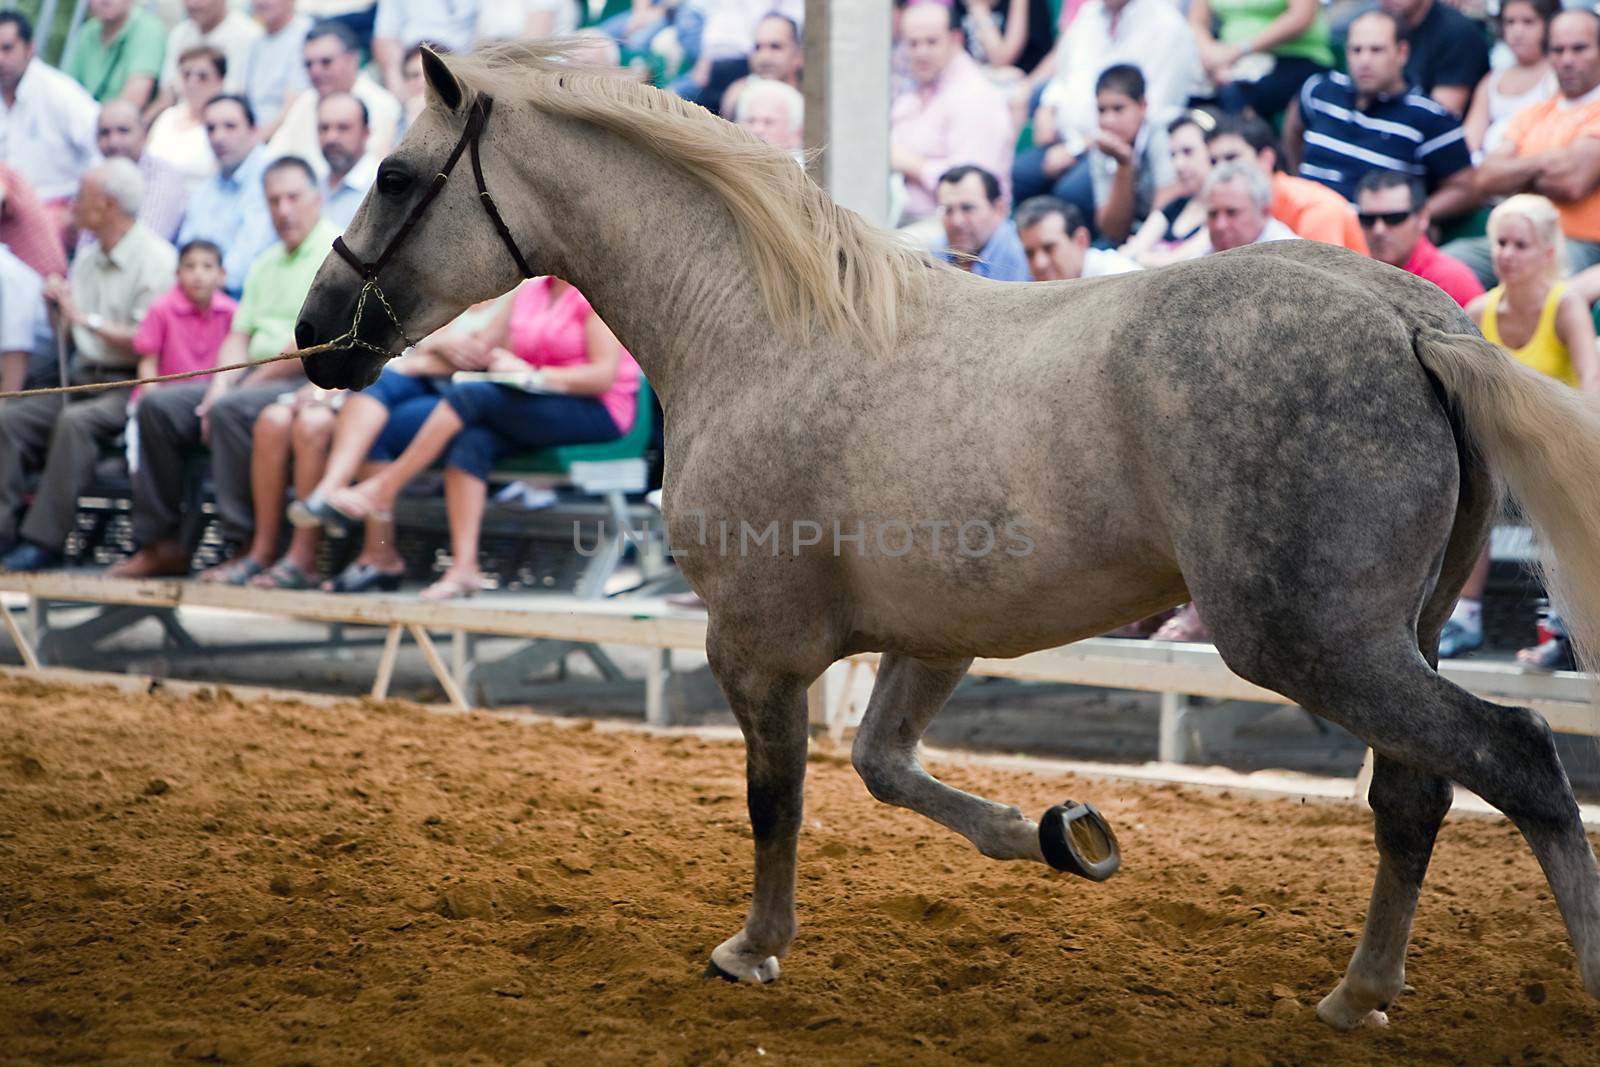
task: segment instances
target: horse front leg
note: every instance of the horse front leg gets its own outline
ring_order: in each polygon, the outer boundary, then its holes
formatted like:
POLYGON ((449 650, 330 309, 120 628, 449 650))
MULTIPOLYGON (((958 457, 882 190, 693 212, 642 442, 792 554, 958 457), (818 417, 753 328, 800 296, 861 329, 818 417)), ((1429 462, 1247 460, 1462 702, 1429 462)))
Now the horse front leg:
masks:
POLYGON ((751 908, 743 929, 714 949, 706 974, 737 981, 772 982, 779 974, 779 960, 786 955, 796 932, 795 903, 796 851, 803 810, 803 786, 807 759, 808 725, 805 695, 807 680, 795 673, 764 669, 741 662, 719 667, 720 657, 712 656, 712 666, 744 734, 747 748, 747 799, 755 846, 755 876, 751 908))

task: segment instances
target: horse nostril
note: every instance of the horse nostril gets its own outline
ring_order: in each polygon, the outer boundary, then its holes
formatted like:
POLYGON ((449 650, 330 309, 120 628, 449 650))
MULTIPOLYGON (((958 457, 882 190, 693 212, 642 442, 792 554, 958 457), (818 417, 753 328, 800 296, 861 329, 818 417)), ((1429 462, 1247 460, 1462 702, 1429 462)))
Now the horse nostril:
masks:
POLYGON ((316 342, 316 328, 308 320, 302 319, 295 325, 294 338, 297 346, 302 349, 312 347, 316 342))

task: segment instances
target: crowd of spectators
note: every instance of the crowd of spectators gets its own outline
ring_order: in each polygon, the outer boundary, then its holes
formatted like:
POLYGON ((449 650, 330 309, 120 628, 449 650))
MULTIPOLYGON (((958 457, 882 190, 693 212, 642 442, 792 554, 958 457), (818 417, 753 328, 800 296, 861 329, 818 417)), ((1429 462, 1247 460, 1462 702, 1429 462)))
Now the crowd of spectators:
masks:
MULTIPOLYGON (((1600 389, 1587 310, 1600 279, 1600 14, 1552 0, 1501 0, 1492 18, 1446 0, 894 0, 890 153, 892 221, 911 240, 975 274, 1004 282, 1054 281, 1149 269, 1267 240, 1302 239, 1338 244, 1434 281, 1527 361, 1581 389, 1600 389)), ((587 34, 587 60, 623 65, 803 159, 804 0, 249 0, 183 0, 183 13, 133 0, 93 0, 58 70, 42 60, 26 17, 0 12, 0 385, 134 374, 135 370, 273 355, 292 346, 292 315, 333 233, 348 224, 378 165, 423 106, 420 46, 454 51, 488 40, 587 34)), ((0 566, 33 568, 60 562, 64 500, 86 476, 86 455, 130 427, 139 550, 122 573, 174 573, 188 568, 175 541, 180 471, 207 442, 223 527, 238 552, 206 578, 301 587, 314 583, 316 537, 324 524, 367 526, 367 549, 333 589, 381 588, 398 579, 388 515, 400 484, 442 457, 457 555, 436 595, 469 595, 479 582, 472 555, 489 462, 529 442, 530 410, 562 440, 597 440, 631 426, 637 371, 579 295, 548 279, 469 313, 395 366, 371 395, 326 395, 298 380, 292 362, 203 383, 71 404, 0 408, 0 566), (513 396, 454 383, 454 373, 534 366, 559 388, 513 396), (41 468, 49 485, 23 514, 29 475, 41 468)), ((1470 585, 1445 640, 1448 654, 1481 644, 1476 585, 1470 585)), ((1193 609, 1167 622, 1166 637, 1205 635, 1193 609)))

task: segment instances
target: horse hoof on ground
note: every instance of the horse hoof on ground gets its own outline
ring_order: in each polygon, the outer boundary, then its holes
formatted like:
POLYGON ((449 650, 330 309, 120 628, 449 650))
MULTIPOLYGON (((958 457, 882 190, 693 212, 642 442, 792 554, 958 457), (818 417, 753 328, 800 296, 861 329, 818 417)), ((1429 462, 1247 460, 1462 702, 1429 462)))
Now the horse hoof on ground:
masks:
POLYGON ((1351 1004, 1345 984, 1342 980, 1340 985, 1320 1002, 1317 1009, 1317 1016, 1321 1021, 1337 1030, 1351 1031, 1363 1028, 1382 1028, 1388 1026, 1389 1020, 1385 1011, 1377 1009, 1362 1009, 1351 1004))
POLYGON ((1055 869, 1074 874, 1096 881, 1104 881, 1120 868, 1120 851, 1114 834, 1109 825, 1093 805, 1075 803, 1069 800, 1048 810, 1039 822, 1039 843, 1046 862, 1055 869))
POLYGON ((767 984, 776 980, 780 972, 779 960, 773 956, 761 958, 733 944, 743 939, 741 934, 718 946, 714 951, 704 974, 704 978, 719 978, 732 982, 746 982, 758 984, 767 984))

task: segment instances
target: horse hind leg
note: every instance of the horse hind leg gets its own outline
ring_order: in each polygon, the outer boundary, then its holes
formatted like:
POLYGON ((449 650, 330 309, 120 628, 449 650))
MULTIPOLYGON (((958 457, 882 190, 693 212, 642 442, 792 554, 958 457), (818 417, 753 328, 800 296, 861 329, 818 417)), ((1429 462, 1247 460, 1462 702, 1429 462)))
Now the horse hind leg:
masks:
POLYGON ((983 855, 997 859, 1026 859, 1044 863, 1037 824, 1026 818, 1018 807, 1002 805, 965 792, 938 781, 921 766, 916 750, 922 735, 968 669, 971 660, 928 661, 890 653, 881 658, 877 679, 852 750, 852 763, 873 796, 880 801, 913 810, 966 837, 983 855))

